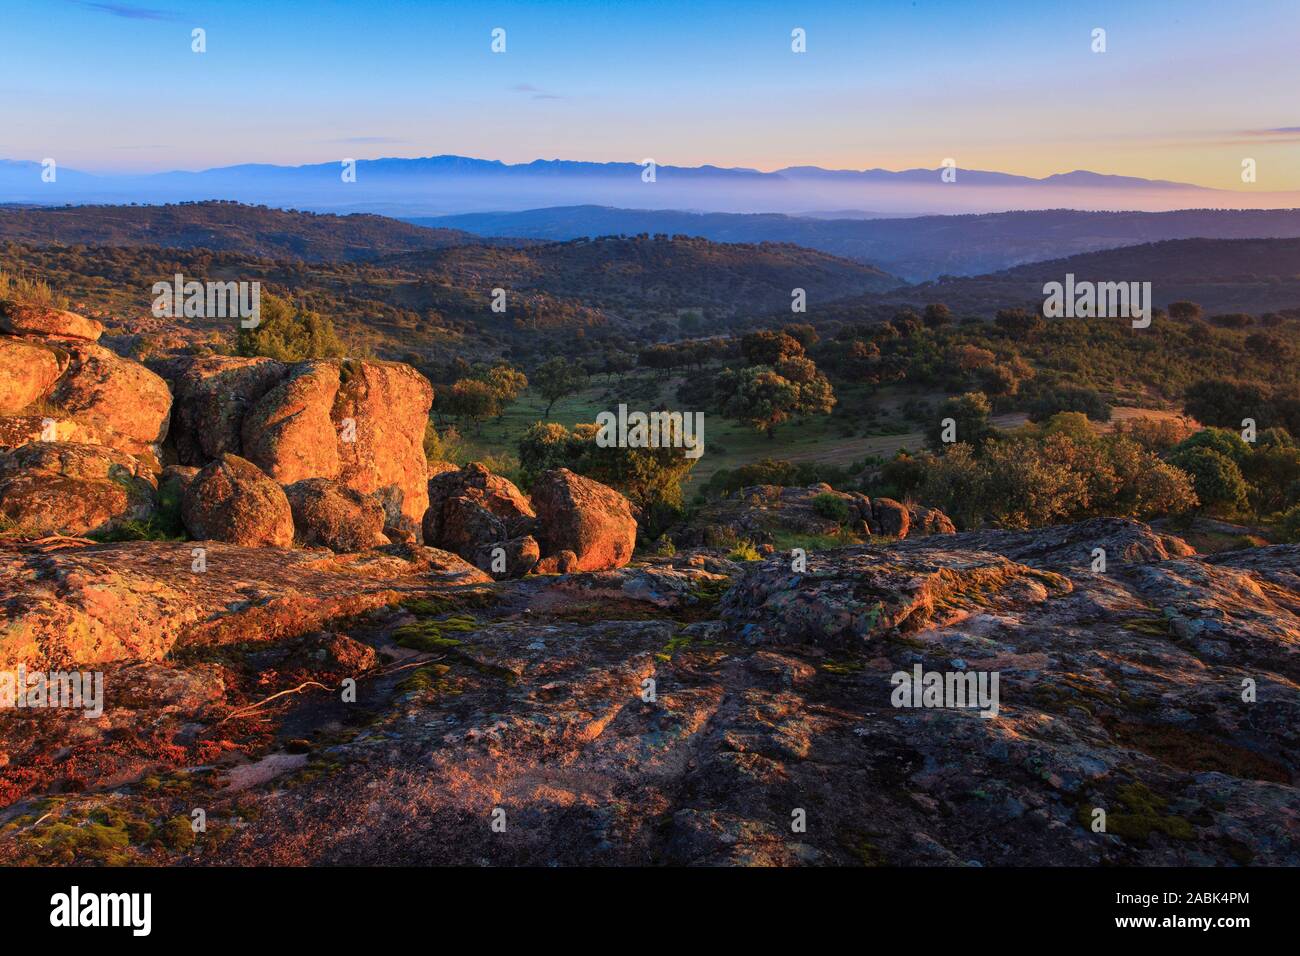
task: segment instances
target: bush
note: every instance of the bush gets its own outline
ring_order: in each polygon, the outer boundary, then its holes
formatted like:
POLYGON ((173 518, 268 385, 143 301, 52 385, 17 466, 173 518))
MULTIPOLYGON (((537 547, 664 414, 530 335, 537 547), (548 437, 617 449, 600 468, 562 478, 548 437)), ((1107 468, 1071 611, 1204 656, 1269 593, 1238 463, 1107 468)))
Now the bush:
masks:
POLYGON ((967 529, 978 527, 983 520, 986 477, 986 472, 976 457, 972 445, 960 443, 949 447, 941 457, 928 456, 925 480, 921 492, 921 500, 931 507, 938 507, 960 526, 967 529))
POLYGON ((1289 489, 1300 482, 1300 449, 1290 446, 1261 442, 1254 451, 1241 465, 1242 472, 1249 485, 1249 496, 1252 507, 1257 514, 1268 514, 1283 508, 1289 504, 1288 497, 1289 489))
POLYGON ((423 448, 427 462, 446 461, 463 465, 466 452, 460 435, 455 427, 449 426, 439 431, 431 420, 427 420, 423 443, 423 448))
POLYGON ((767 484, 788 487, 805 486, 818 483, 825 483, 837 487, 844 487, 852 481, 854 476, 866 466, 865 462, 853 463, 847 467, 831 464, 812 462, 793 463, 785 460, 767 458, 756 462, 739 466, 734 469, 720 469, 712 475, 702 490, 706 496, 716 496, 732 492, 741 488, 767 484))
POLYGON ((815 513, 842 526, 850 519, 851 510, 847 501, 841 496, 828 493, 822 493, 813 498, 811 505, 815 513))
POLYGON ((1213 448, 1202 446, 1177 450, 1169 457, 1169 463, 1185 472, 1191 477, 1197 497, 1203 507, 1225 507, 1234 510, 1244 506, 1247 496, 1247 484, 1238 465, 1233 459, 1213 448))
POLYGON ((1207 425, 1234 428, 1240 427, 1244 418, 1253 417, 1259 422, 1268 422, 1273 414, 1268 397, 1261 387, 1251 384, 1242 384, 1221 379, 1207 379, 1196 382, 1186 390, 1183 409, 1187 415, 1207 425))
POLYGON ((925 482, 928 468, 927 458, 917 458, 901 452, 894 458, 881 467, 880 477, 884 492, 896 498, 904 498, 914 496, 925 482))
POLYGON ((1097 436, 1082 440, 1063 433, 1040 438, 1030 435, 989 443, 980 458, 966 445, 952 446, 942 457, 928 456, 917 461, 926 469, 920 497, 925 504, 942 509, 963 528, 977 527, 986 518, 1006 527, 1027 528, 1103 515, 1139 518, 1178 514, 1198 505, 1198 498, 1189 476, 1125 437, 1097 436))
POLYGON ((1294 543, 1300 543, 1300 503, 1284 512, 1279 523, 1279 532, 1284 541, 1294 543))
POLYGON ((338 337, 330 320, 321 314, 302 308, 274 295, 264 294, 261 301, 259 324, 254 328, 239 328, 237 351, 239 355, 268 357, 285 362, 341 357, 348 352, 338 337))
POLYGON ((1028 411, 1029 421, 1042 422, 1061 412, 1081 412, 1093 421, 1104 422, 1110 421, 1112 414, 1112 408, 1099 391, 1087 388, 1062 388, 1054 391, 1042 393, 1031 405, 1028 411))
POLYGON ((927 439, 933 449, 942 449, 945 444, 942 440, 944 428, 943 421, 950 418, 955 422, 956 442, 970 445, 976 449, 993 436, 994 430, 989 421, 991 409, 987 396, 980 392, 971 392, 945 400, 926 429, 927 439))
POLYGON ((1127 436, 1146 450, 1161 454, 1168 452, 1192 433, 1192 427, 1179 420, 1170 419, 1138 418, 1126 423, 1116 422, 1115 434, 1127 436))
POLYGON ((1170 457, 1199 448, 1208 448, 1221 454, 1240 465, 1251 455, 1251 448, 1237 432, 1221 428, 1207 428, 1186 438, 1172 449, 1170 457))
POLYGON ((699 459, 687 458, 683 448, 601 448, 595 441, 600 428, 594 423, 576 425, 571 431, 560 424, 536 422, 520 438, 518 449, 522 484, 529 487, 543 471, 563 467, 619 490, 638 508, 642 535, 653 541, 681 517, 682 484, 699 459))
POLYGON ((9 299, 24 305, 65 310, 70 309, 70 301, 66 295, 54 292, 46 280, 37 278, 33 279, 0 270, 0 299, 9 299))

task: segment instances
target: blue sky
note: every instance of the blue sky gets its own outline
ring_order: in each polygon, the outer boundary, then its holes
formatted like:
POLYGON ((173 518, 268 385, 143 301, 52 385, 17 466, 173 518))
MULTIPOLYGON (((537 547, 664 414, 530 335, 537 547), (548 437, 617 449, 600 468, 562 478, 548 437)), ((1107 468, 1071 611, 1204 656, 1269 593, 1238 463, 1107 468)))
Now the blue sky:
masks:
POLYGON ((373 2, 0 0, 0 158, 56 158, 63 166, 100 171, 195 169, 244 162, 304 163, 329 160, 456 153, 515 162, 551 158, 752 166, 765 169, 804 163, 844 168, 934 166, 950 155, 962 166, 1040 175, 1080 168, 1240 189, 1240 158, 1258 159, 1261 189, 1300 189, 1300 4, 1293 0, 1094 2, 1014 2, 951 0, 859 0, 855 2, 578 2, 373 2), (791 53, 790 30, 806 29, 808 53, 791 53), (207 30, 207 53, 191 53, 190 30, 207 30), (506 29, 506 54, 489 51, 492 28, 506 29), (1108 31, 1105 55, 1089 49, 1094 27, 1108 31))

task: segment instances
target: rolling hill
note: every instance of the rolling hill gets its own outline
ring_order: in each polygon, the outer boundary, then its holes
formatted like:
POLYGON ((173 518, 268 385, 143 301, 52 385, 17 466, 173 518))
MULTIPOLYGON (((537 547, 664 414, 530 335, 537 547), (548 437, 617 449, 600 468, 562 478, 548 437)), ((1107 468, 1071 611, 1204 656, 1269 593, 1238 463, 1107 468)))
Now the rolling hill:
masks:
POLYGON ((1262 313, 1300 307, 1300 239, 1182 239, 1143 244, 1027 264, 987 275, 929 283, 908 288, 903 298, 919 301, 942 301, 966 311, 985 312, 1023 303, 1036 309, 1043 303, 1043 284, 1074 274, 1076 281, 1151 281, 1153 302, 1160 308, 1180 299, 1199 303, 1206 313, 1227 312, 1262 313))
POLYGON ((1169 212, 1086 212, 1068 209, 1004 212, 984 215, 928 216, 901 219, 817 218, 770 214, 746 215, 615 208, 588 205, 535 209, 522 212, 482 213, 410 220, 423 225, 464 230, 486 237, 511 236, 551 240, 611 234, 660 233, 696 235, 719 242, 789 242, 869 263, 910 281, 927 281, 943 275, 981 275, 1025 263, 1161 240, 1196 238, 1227 239, 1300 237, 1300 209, 1252 210, 1188 209, 1169 212))
POLYGON ((311 261, 359 261, 401 251, 439 248, 463 242, 493 242, 459 230, 422 226, 370 214, 332 215, 213 201, 164 205, 91 205, 60 207, 28 206, 0 206, 0 240, 43 245, 145 246, 242 252, 253 256, 311 261))

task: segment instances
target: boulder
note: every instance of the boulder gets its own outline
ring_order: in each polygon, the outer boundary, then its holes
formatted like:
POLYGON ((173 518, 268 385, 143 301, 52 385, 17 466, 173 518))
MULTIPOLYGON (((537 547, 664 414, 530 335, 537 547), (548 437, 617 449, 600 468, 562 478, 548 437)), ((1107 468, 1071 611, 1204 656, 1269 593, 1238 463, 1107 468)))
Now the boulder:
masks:
POLYGON ((247 546, 291 547, 294 535, 292 512, 284 490, 251 462, 227 453, 203 468, 189 483, 182 498, 182 520, 193 538, 200 540, 212 540, 247 546))
POLYGON ((9 301, 0 302, 0 332, 16 335, 94 342, 98 340, 103 332, 102 324, 74 313, 49 307, 24 305, 9 301))
POLYGON ((164 468, 159 484, 172 483, 182 495, 187 487, 200 471, 198 467, 179 465, 169 465, 164 468))
POLYGON ((392 523, 405 516, 418 524, 428 509, 427 472, 423 443, 434 391, 427 379, 408 365, 392 362, 341 362, 341 383, 330 414, 345 439, 340 445, 339 481, 365 495, 374 495, 382 501, 392 523))
POLYGON ((284 485, 314 477, 334 479, 364 495, 376 497, 384 507, 391 526, 412 527, 399 519, 421 520, 428 506, 427 473, 423 449, 424 431, 433 395, 432 385, 414 369, 399 363, 324 359, 291 366, 287 376, 247 408, 240 425, 242 454, 284 485))
POLYGON ((311 477, 335 478, 340 472, 340 435, 336 433, 330 412, 339 387, 339 366, 332 362, 308 362, 293 367, 287 378, 272 388, 246 411, 241 427, 243 455, 279 483, 287 485, 311 477))
POLYGON ((61 372, 61 363, 55 351, 40 344, 13 338, 0 337, 0 414, 11 414, 22 410, 49 392, 61 372))
POLYGON ((58 413, 47 415, 38 414, 10 416, 0 416, 0 450, 17 447, 31 442, 50 441, 95 445, 102 444, 99 428, 58 413))
POLYGON ((956 534, 955 525, 948 516, 938 509, 914 505, 908 508, 910 521, 909 533, 913 535, 944 534, 956 534))
POLYGON ((509 479, 493 474, 481 463, 473 462, 460 469, 443 471, 429 480, 427 488, 429 506, 423 517, 423 532, 426 543, 458 553, 468 560, 475 560, 480 549, 499 542, 525 536, 531 532, 537 515, 527 497, 509 479))
POLYGON ((873 530, 878 528, 880 534, 901 539, 907 537, 910 529, 910 517, 907 507, 894 499, 880 497, 872 500, 872 511, 874 520, 873 530))
POLYGON ((53 401, 73 416, 99 428, 104 443, 134 456, 156 461, 159 455, 159 445, 167 434, 171 404, 171 394, 165 381, 139 363, 122 358, 106 348, 88 343, 67 345, 71 363, 49 395, 53 401))
POLYGON ((332 480, 313 478, 291 484, 283 488, 290 504, 297 541, 307 546, 321 546, 340 553, 358 552, 390 543, 384 532, 384 510, 380 503, 332 480))
POLYGON ((544 472, 532 490, 532 502, 538 516, 539 536, 546 554, 568 549, 577 556, 576 570, 585 571, 605 570, 624 566, 630 561, 635 545, 637 526, 630 502, 621 494, 605 485, 563 468, 544 472))
POLYGON ((244 416, 248 409, 287 375, 287 366, 271 359, 224 356, 207 356, 190 360, 175 376, 172 433, 178 459, 182 464, 201 465, 226 453, 241 454, 241 432, 244 416))
POLYGON ((475 557, 474 564, 498 580, 523 576, 533 569, 540 557, 540 548, 536 539, 529 535, 497 543, 481 548, 475 557), (503 559, 499 571, 493 566, 498 564, 498 558, 503 559))
POLYGON ((832 536, 846 529, 864 537, 871 533, 871 502, 866 496, 855 492, 840 492, 823 482, 806 486, 759 485, 746 487, 709 502, 698 512, 690 523, 672 531, 671 538, 680 547, 729 547, 741 539, 757 544, 773 543, 779 533, 790 533, 813 536, 832 536))
POLYGON ((530 573, 539 575, 550 574, 568 574, 578 570, 578 556, 571 550, 561 550, 555 554, 542 558, 535 564, 530 573))
POLYGON ((458 495, 443 501, 441 507, 442 517, 436 526, 438 533, 436 538, 430 540, 427 531, 431 524, 426 515, 425 530, 425 540, 433 546, 454 552, 473 562, 480 548, 509 538, 506 523, 490 511, 477 500, 466 495, 458 495))
POLYGON ((0 454, 0 514, 25 534, 38 535, 54 533, 77 536, 111 531, 125 522, 148 520, 155 506, 155 486, 148 470, 131 456, 104 446, 37 441, 0 454))

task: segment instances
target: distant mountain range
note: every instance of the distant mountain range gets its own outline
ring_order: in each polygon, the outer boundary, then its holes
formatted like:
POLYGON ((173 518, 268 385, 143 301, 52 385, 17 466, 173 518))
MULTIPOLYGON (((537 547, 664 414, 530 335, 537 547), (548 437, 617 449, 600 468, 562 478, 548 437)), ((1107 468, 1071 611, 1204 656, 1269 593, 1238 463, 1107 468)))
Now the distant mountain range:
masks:
POLYGON ((945 181, 944 169, 834 170, 802 165, 768 172, 745 168, 654 166, 652 178, 644 164, 545 160, 516 164, 451 155, 419 158, 391 158, 356 161, 354 177, 344 175, 342 160, 299 166, 248 164, 197 171, 174 171, 149 174, 99 175, 57 166, 54 182, 43 182, 41 163, 0 159, 0 202, 45 203, 151 203, 219 199, 323 211, 364 211, 406 217, 586 204, 642 209, 691 209, 703 211, 805 213, 864 208, 888 216, 988 212, 1012 209, 1161 210, 1204 207, 1273 208, 1300 206, 1300 194, 1211 189, 1182 183, 1102 174, 1081 170, 1039 178, 956 167, 954 181, 945 181))
POLYGON ((705 214, 667 210, 622 209, 587 205, 538 209, 515 213, 483 213, 410 220, 421 225, 471 232, 486 237, 507 236, 551 240, 602 235, 657 233, 697 235, 718 242, 789 242, 869 263, 910 281, 924 281, 944 275, 979 275, 1026 263, 1117 247, 1171 239, 1198 238, 1227 239, 1300 237, 1300 209, 1254 210, 1191 209, 1168 212, 1085 212, 1065 209, 886 219, 826 219, 770 214, 705 214))

